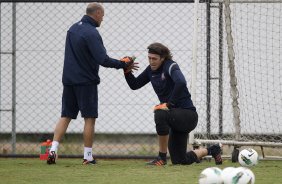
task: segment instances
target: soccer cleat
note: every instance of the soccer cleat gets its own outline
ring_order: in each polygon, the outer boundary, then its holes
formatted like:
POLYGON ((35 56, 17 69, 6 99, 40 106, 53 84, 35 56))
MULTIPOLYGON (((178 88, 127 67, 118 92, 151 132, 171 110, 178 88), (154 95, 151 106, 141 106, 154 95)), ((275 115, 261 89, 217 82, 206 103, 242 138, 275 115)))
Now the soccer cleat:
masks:
POLYGON ((56 164, 56 160, 57 156, 55 152, 56 151, 50 151, 48 155, 47 162, 47 164, 56 164))
POLYGON ((82 164, 85 165, 92 165, 97 164, 96 160, 94 159, 91 161, 86 160, 88 159, 83 159, 83 160, 82 164))
POLYGON ((157 157, 157 158, 151 161, 146 163, 146 165, 151 165, 162 166, 167 164, 167 162, 163 160, 159 157, 157 157))
POLYGON ((211 152, 212 157, 215 159, 215 164, 217 165, 221 165, 222 163, 222 159, 221 155, 222 149, 222 144, 220 143, 218 144, 216 144, 212 146, 209 148, 211 152))

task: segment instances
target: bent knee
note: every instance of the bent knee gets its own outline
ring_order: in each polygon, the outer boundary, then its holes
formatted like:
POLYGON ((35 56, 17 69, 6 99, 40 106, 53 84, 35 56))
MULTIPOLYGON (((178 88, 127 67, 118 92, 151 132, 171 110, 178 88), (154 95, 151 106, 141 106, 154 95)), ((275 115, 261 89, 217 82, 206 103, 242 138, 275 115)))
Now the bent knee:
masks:
POLYGON ((162 110, 157 110, 156 112, 155 110, 155 115, 154 119, 155 117, 156 130, 158 135, 168 135, 169 133, 169 128, 168 117, 168 113, 166 111, 162 110))

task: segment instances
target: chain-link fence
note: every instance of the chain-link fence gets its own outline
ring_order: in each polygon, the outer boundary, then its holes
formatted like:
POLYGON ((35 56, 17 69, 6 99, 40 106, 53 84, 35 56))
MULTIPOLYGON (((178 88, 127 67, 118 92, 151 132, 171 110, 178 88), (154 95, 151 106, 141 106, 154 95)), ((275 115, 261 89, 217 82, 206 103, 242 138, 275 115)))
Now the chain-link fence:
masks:
MULTIPOLYGON (((39 155, 40 142, 52 138, 55 125, 60 116, 62 87, 61 81, 64 55, 64 48, 66 32, 71 25, 80 20, 85 13, 87 3, 75 1, 47 2, 20 2, 14 3, 1 1, 0 28, 0 61, 0 83, 0 155, 10 154, 23 155, 39 155)), ((227 51, 224 16, 222 1, 211 3, 200 2, 197 17, 194 13, 194 4, 190 1, 141 1, 104 1, 105 16, 99 31, 102 37, 109 56, 115 58, 120 58, 126 55, 135 55, 141 69, 134 74, 139 75, 148 64, 146 47, 153 42, 160 42, 168 46, 171 50, 175 61, 179 64, 191 91, 194 21, 198 19, 197 46, 197 73, 196 92, 193 100, 199 115, 199 122, 195 132, 195 138, 214 139, 232 139, 234 132, 232 109, 230 94, 227 51)), ((110 156, 147 156, 154 155, 158 151, 158 147, 152 108, 159 102, 150 84, 134 92, 128 86, 121 70, 109 69, 101 67, 100 72, 101 82, 98 87, 99 93, 99 117, 96 122, 96 131, 93 150, 95 155, 110 156)), ((264 17, 273 14, 273 18, 265 19, 271 26, 271 21, 281 26, 279 20, 280 14, 276 15, 281 9, 281 5, 257 5, 252 8, 245 4, 235 4, 231 11, 234 23, 232 27, 235 49, 235 57, 247 62, 235 64, 236 70, 241 72, 237 75, 239 86, 239 101, 239 105, 242 115, 242 133, 252 134, 252 139, 259 140, 261 135, 276 136, 281 134, 278 117, 281 112, 279 97, 281 89, 279 62, 273 62, 277 70, 275 78, 276 83, 267 83, 270 88, 279 89, 274 91, 279 101, 273 105, 268 104, 267 109, 261 109, 259 105, 252 109, 251 105, 262 94, 267 95, 267 102, 273 102, 272 93, 249 93, 253 91, 249 86, 254 86, 255 91, 261 91, 261 86, 256 85, 255 81, 248 82, 254 69, 260 67, 259 72, 264 75, 263 66, 254 64, 258 60, 265 57, 260 52, 255 54, 261 58, 252 58, 246 50, 255 50, 250 34, 263 41, 264 35, 260 35, 245 28, 252 22, 261 20, 260 26, 264 26, 264 17), (271 109, 272 118, 265 115, 261 118, 255 114, 265 114, 271 109), (268 120, 274 126, 269 130, 264 128, 268 120), (269 6, 266 16, 263 9, 269 6), (255 21, 249 14, 256 16, 255 21), (260 126, 253 126, 256 122, 260 126), (262 14, 257 14, 260 9, 262 14), (251 101, 245 104, 250 99, 251 101)), ((60 155, 76 156, 82 153, 83 144, 82 140, 83 120, 80 116, 77 120, 72 121, 60 146, 60 155)), ((275 27, 271 33, 274 39, 279 39, 275 27)), ((280 48, 273 47, 271 52, 276 53, 280 48)), ((270 67, 268 76, 272 76, 270 67)), ((273 45, 281 42, 273 41, 273 45)))
MULTIPOLYGON (((0 123, 1 141, 1 146, 3 153, 29 154, 38 154, 40 142, 48 138, 52 138, 54 127, 60 116, 62 86, 61 82, 64 52, 64 47, 66 32, 73 23, 79 21, 85 13, 87 3, 1 3, 1 119, 0 123)), ((120 58, 126 55, 135 55, 140 65, 141 70, 135 73, 139 74, 148 64, 146 47, 151 43, 157 41, 165 44, 171 49, 175 59, 181 65, 190 85, 192 46, 193 22, 193 3, 103 3, 105 10, 105 16, 99 31, 102 37, 109 56, 115 58, 120 58)), ((153 155, 157 150, 157 143, 152 108, 158 101, 150 84, 137 91, 131 91, 124 78, 121 70, 100 68, 101 83, 99 87, 99 117, 96 123, 96 133, 94 143, 94 153, 98 155, 153 155)), ((66 135, 60 147, 60 153, 73 155, 82 153, 82 141, 83 119, 79 116, 77 120, 71 122, 66 135)))

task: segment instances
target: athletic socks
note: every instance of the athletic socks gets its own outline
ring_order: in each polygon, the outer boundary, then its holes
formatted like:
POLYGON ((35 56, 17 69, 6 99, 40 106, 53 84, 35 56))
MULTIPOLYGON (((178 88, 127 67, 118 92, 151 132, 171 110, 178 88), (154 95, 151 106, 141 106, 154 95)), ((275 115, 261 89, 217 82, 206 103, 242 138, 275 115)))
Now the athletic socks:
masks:
POLYGON ((223 145, 219 144, 216 144, 214 145, 213 145, 207 148, 208 154, 209 155, 215 155, 220 154, 221 150, 221 146, 223 145))
POLYGON ((54 153, 57 153, 58 147, 59 146, 59 142, 57 141, 52 141, 52 144, 50 149, 49 152, 54 151, 56 152, 54 153))
POLYGON ((84 147, 84 159, 89 160, 87 161, 92 161, 93 159, 92 151, 92 147, 84 147))
POLYGON ((159 152, 159 156, 162 160, 166 162, 167 153, 165 153, 159 152))
MULTIPOLYGON (((84 159, 89 160, 87 161, 92 161, 93 159, 92 152, 92 148, 90 147, 84 147, 84 159)), ((53 140, 52 145, 49 151, 49 152, 54 151, 55 151, 56 154, 58 149, 59 143, 58 141, 54 141, 53 140)))

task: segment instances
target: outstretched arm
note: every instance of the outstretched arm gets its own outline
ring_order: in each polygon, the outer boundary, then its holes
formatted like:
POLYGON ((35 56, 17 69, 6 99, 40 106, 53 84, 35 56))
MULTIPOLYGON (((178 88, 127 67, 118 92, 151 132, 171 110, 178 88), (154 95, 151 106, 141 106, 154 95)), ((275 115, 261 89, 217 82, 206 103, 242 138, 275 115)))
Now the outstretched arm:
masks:
POLYGON ((97 33, 87 37, 86 41, 88 45, 89 50, 95 61, 96 62, 100 65, 104 67, 120 69, 121 68, 125 68, 127 67, 126 63, 122 62, 119 60, 111 58, 107 55, 107 52, 103 44, 103 42, 101 36, 97 33))
POLYGON ((136 90, 142 87, 147 84, 147 83, 151 81, 150 80, 148 76, 148 71, 146 68, 137 78, 130 72, 124 74, 125 76, 125 78, 129 86, 132 90, 136 90))

